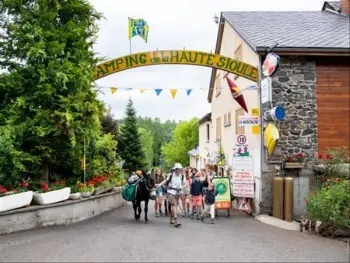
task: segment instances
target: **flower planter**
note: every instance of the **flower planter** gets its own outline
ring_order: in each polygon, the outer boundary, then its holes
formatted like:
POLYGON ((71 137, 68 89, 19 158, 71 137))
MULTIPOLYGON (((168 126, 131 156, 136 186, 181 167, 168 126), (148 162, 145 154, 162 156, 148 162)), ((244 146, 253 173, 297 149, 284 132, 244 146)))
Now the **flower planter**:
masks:
POLYGON ((0 212, 11 210, 29 205, 30 205, 31 202, 33 198, 33 191, 26 191, 28 192, 24 192, 0 197, 0 212))
POLYGON ((121 191, 122 187, 118 186, 113 187, 113 191, 112 189, 113 192, 117 192, 121 191))
POLYGON ((285 165, 285 169, 301 169, 305 167, 305 164, 304 163, 292 162, 286 162, 285 165))
POLYGON ((33 204, 41 205, 45 205, 59 202, 64 201, 68 199, 70 195, 70 187, 67 187, 62 189, 48 192, 44 193, 34 193, 33 202, 33 204))
POLYGON ((72 200, 76 200, 81 198, 82 196, 80 192, 76 193, 73 193, 69 195, 69 199, 72 200))
POLYGON ((88 198, 93 194, 90 192, 83 192, 81 193, 83 198, 88 198))
POLYGON ((101 187, 99 187, 95 189, 92 195, 96 196, 104 193, 107 191, 107 188, 103 186, 101 187))
POLYGON ((106 192, 109 192, 114 189, 115 185, 113 184, 108 187, 106 187, 106 192))

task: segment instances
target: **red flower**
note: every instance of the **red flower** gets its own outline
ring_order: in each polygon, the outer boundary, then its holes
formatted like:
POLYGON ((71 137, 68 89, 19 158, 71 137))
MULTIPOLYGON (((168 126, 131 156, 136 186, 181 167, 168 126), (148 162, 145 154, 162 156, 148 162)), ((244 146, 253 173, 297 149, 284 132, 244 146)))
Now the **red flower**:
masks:
POLYGON ((57 179, 55 182, 56 187, 57 186, 59 185, 59 181, 57 179))
POLYGON ((308 203, 308 200, 306 199, 303 200, 305 201, 303 202, 308 203))
POLYGON ((330 154, 326 154, 326 159, 331 159, 331 155, 330 154))
POLYGON ((77 186, 79 188, 83 187, 82 186, 82 184, 78 183, 77 186))
POLYGON ((297 155, 297 157, 303 157, 303 153, 301 152, 300 151, 297 155))
POLYGON ((44 182, 43 181, 40 185, 42 188, 46 186, 46 183, 44 182))
POLYGON ((27 182, 23 182, 22 186, 23 184, 23 187, 27 188, 29 185, 29 183, 27 182))
POLYGON ((42 186, 42 190, 45 192, 48 192, 50 189, 46 184, 43 188, 42 186))
POLYGON ((9 191, 8 190, 0 185, 0 192, 5 194, 9 191))
POLYGON ((322 159, 323 157, 324 156, 320 153, 318 153, 318 159, 322 159))

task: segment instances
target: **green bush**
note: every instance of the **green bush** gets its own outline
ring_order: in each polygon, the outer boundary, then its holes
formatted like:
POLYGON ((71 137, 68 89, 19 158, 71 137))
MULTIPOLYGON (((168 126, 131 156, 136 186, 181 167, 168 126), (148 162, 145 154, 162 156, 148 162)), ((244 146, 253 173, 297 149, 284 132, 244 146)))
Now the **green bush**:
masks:
POLYGON ((307 204, 307 211, 310 216, 315 219, 337 226, 346 227, 350 228, 350 201, 349 180, 340 180, 337 178, 333 179, 328 179, 321 188, 315 190, 311 192, 306 200, 307 204))

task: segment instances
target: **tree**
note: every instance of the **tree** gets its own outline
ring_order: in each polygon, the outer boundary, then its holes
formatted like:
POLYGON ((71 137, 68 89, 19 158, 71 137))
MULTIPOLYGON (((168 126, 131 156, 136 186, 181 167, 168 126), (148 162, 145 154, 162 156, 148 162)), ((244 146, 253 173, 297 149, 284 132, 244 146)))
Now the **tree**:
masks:
POLYGON ((143 128, 139 128, 139 131, 141 143, 144 154, 145 160, 144 159, 145 165, 145 169, 149 170, 150 169, 152 168, 153 164, 153 137, 150 131, 147 131, 147 130, 143 128))
POLYGON ((0 6, 0 69, 5 71, 1 77, 0 95, 3 99, 0 104, 0 126, 7 126, 16 131, 22 131, 12 135, 13 145, 16 145, 18 151, 31 156, 24 161, 25 172, 32 174, 32 178, 43 171, 43 176, 47 181, 49 174, 58 173, 64 176, 74 170, 79 171, 83 143, 100 137, 101 131, 100 117, 103 110, 103 104, 98 100, 96 91, 92 90, 93 76, 93 68, 97 61, 92 48, 98 30, 96 23, 101 17, 87 1, 81 0, 62 1, 38 0, 17 1, 9 0, 2 0, 0 6))
POLYGON ((118 138, 118 143, 119 147, 117 148, 120 156, 125 162, 123 167, 129 170, 130 173, 139 169, 144 169, 144 165, 145 165, 144 161, 145 159, 138 130, 137 123, 136 112, 133 106, 133 102, 130 98, 126 108, 125 113, 125 117, 123 123, 120 127, 120 134, 118 138))
POLYGON ((183 121, 179 124, 177 126, 174 131, 171 141, 163 146, 162 147, 162 154, 166 163, 170 166, 177 162, 178 162, 185 166, 189 164, 188 152, 192 149, 198 144, 199 136, 199 126, 197 117, 189 121, 183 121))
POLYGON ((117 120, 115 120, 113 115, 111 112, 111 108, 109 108, 105 114, 103 114, 101 118, 102 128, 104 134, 109 134, 113 135, 116 139, 118 135, 118 124, 117 120))

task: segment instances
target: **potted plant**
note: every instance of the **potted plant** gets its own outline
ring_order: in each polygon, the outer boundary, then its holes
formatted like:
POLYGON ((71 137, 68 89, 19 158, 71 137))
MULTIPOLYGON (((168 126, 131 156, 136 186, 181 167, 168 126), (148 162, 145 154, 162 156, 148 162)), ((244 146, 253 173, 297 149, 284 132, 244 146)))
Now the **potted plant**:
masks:
POLYGON ((303 154, 304 153, 300 152, 292 156, 287 157, 287 159, 285 163, 285 168, 288 169, 300 169, 305 167, 303 154))
POLYGON ((66 187, 65 181, 58 181, 58 180, 54 182, 56 183, 50 184, 45 183, 47 182, 42 182, 40 185, 40 189, 38 189, 38 191, 34 193, 33 200, 33 204, 44 205, 55 203, 67 200, 69 198, 71 189, 69 188, 71 187, 66 187))
POLYGON ((82 192, 81 194, 80 190, 77 185, 72 185, 74 186, 70 186, 71 190, 71 192, 69 196, 69 199, 72 200, 76 200, 81 198, 82 196, 82 192))
POLYGON ((9 191, 5 188, 6 187, 0 186, 0 212, 3 212, 30 205, 31 202, 33 198, 33 191, 28 190, 29 183, 24 181, 24 182, 20 183, 16 189, 11 189, 13 190, 9 191))
POLYGON ((93 193, 94 196, 99 195, 106 192, 107 190, 106 186, 107 184, 108 183, 103 183, 108 180, 108 179, 107 175, 103 175, 101 176, 95 176, 91 179, 88 181, 88 185, 93 185, 95 189, 93 193))
POLYGON ((82 195, 83 198, 87 198, 91 196, 94 190, 94 188, 93 184, 90 183, 84 184, 80 182, 77 182, 77 186, 79 190, 79 191, 82 195))

